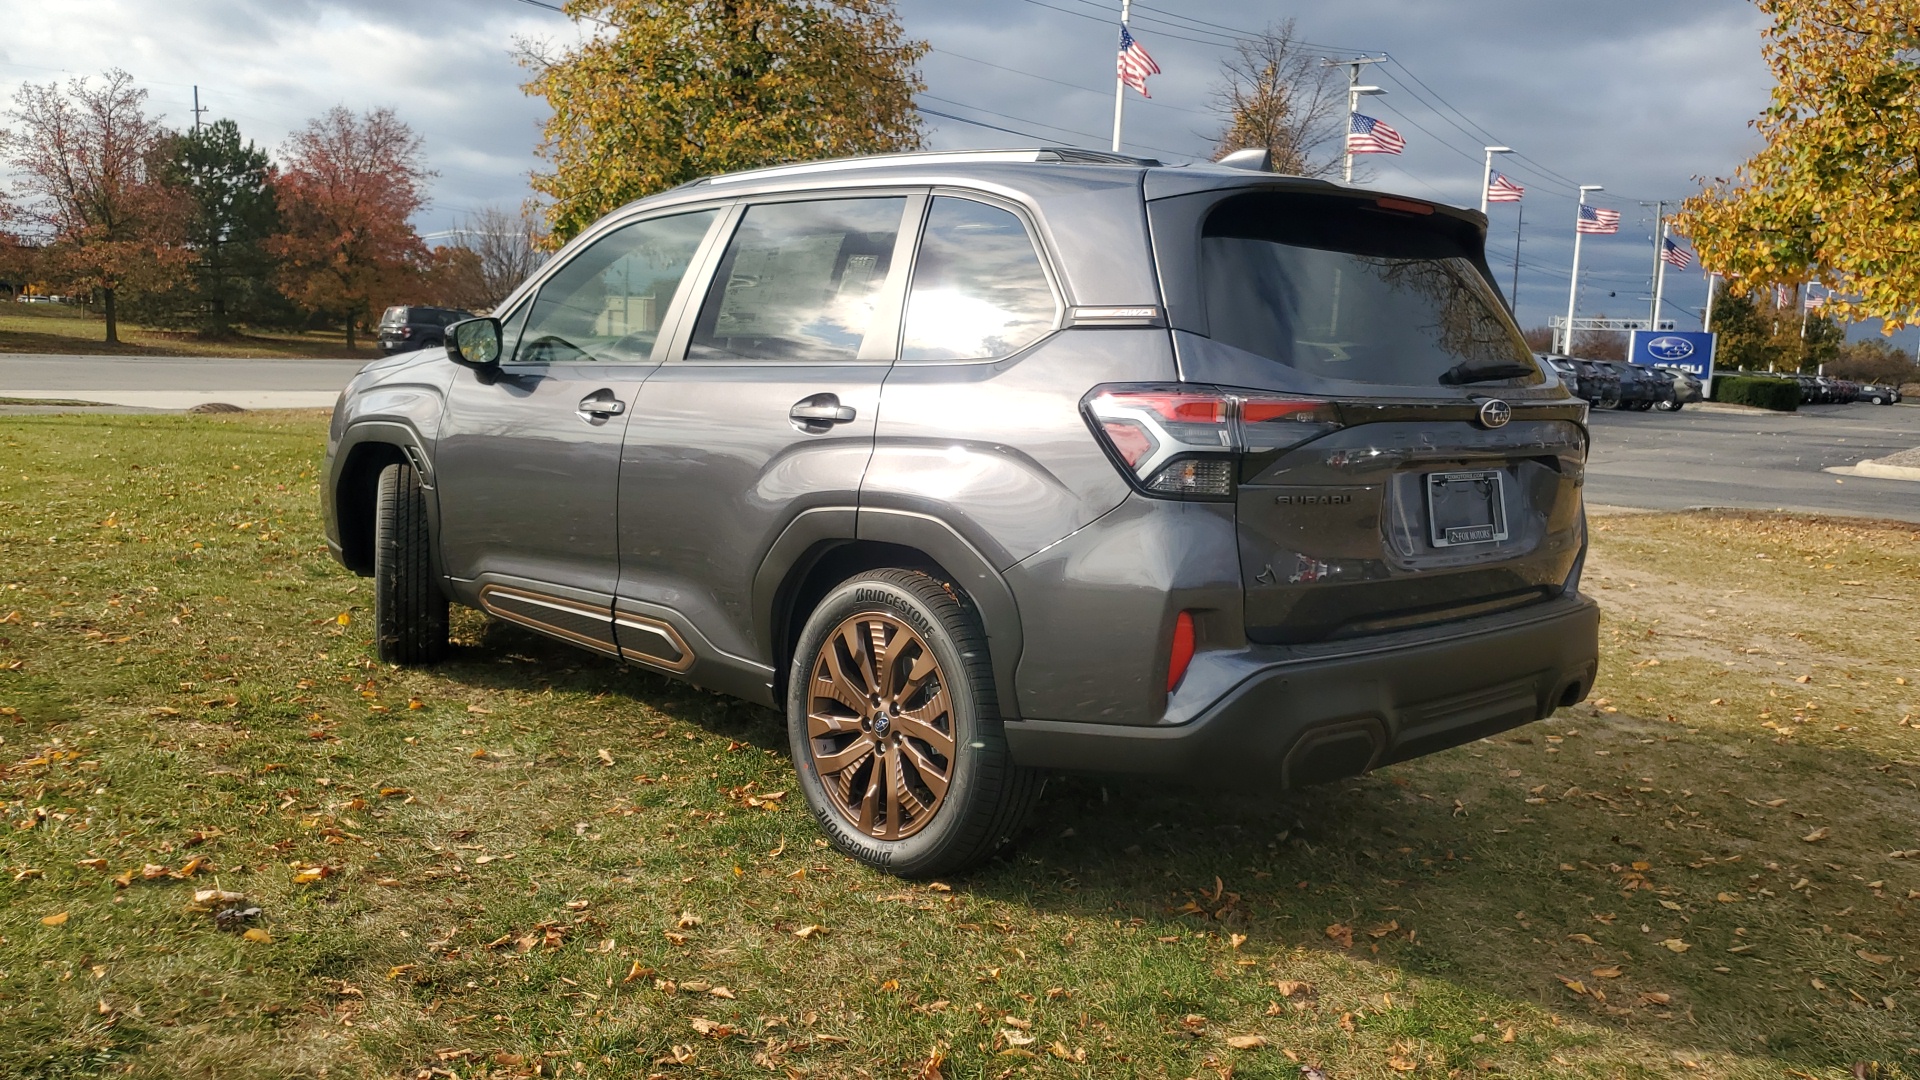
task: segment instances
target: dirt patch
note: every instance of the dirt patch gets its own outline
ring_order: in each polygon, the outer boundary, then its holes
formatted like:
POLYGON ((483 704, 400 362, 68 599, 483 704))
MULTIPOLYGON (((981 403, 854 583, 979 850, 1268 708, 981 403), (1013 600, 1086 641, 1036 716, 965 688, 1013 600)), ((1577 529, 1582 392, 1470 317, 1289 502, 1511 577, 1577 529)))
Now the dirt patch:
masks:
POLYGON ((1920 468, 1920 447, 1902 451, 1874 460, 1879 464, 1900 467, 1920 468))

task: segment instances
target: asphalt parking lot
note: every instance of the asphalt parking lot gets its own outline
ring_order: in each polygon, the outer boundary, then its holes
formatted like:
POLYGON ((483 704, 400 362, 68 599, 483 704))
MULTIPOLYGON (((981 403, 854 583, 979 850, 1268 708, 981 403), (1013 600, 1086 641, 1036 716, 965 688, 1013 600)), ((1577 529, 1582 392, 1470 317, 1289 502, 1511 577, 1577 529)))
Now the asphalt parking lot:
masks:
POLYGON ((1784 510, 1920 521, 1920 482, 1833 475, 1821 470, 1920 446, 1920 405, 1877 406, 1858 402, 1846 405, 1812 405, 1795 414, 1689 407, 1678 413, 1595 410, 1590 418, 1593 437, 1586 492, 1589 504, 1665 510, 1708 507, 1784 510))

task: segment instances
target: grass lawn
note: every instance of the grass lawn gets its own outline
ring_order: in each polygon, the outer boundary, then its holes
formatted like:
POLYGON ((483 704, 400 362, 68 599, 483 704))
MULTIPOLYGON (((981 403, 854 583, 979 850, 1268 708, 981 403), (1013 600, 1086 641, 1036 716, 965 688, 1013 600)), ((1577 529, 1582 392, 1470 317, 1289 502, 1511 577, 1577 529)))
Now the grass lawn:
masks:
POLYGON ((1527 1076, 1846 1077, 1861 1059, 1889 1063, 1876 1076, 1919 1075, 1920 665, 1914 664, 1920 540, 1916 527, 1744 514, 1619 515, 1596 519, 1588 585, 1607 607, 1597 697, 1540 724, 1348 783, 1281 795, 1213 794, 1134 781, 1055 780, 1017 852, 969 877, 915 887, 864 870, 825 849, 795 793, 775 715, 457 613, 455 659, 434 671, 398 671, 370 660, 367 587, 326 558, 314 510, 324 422, 317 414, 0 418, 0 969, 0 1075, 180 1077, 502 1076, 1273 1077, 1527 1076), (222 930, 211 909, 252 906, 261 914, 222 930), (195 904, 195 891, 217 888, 246 900, 195 904))
POLYGON ((372 334, 359 339, 352 351, 345 348, 344 333, 337 330, 304 332, 251 331, 230 340, 204 340, 190 332, 161 330, 137 326, 123 319, 118 327, 121 344, 110 346, 104 342, 105 319, 81 309, 59 304, 0 303, 0 353, 27 353, 93 355, 219 356, 241 358, 310 357, 325 358, 376 358, 379 354, 372 334))

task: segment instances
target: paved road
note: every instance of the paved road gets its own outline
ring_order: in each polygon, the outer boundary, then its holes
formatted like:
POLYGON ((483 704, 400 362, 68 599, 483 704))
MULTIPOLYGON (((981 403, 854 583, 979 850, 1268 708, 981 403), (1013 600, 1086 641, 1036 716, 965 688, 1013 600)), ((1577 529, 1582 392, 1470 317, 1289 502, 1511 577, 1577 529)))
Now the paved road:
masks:
POLYGON ((0 397, 70 399, 134 408, 183 409, 208 402, 223 402, 247 408, 299 408, 332 406, 340 390, 366 360, 257 359, 0 354, 0 397))
POLYGON ((1655 509, 1679 509, 1702 506, 1779 509, 1920 521, 1920 482, 1839 476, 1821 470, 1920 446, 1920 405, 1876 406, 1858 403, 1850 405, 1813 405, 1791 414, 1685 409, 1679 413, 1599 411, 1592 413, 1593 444, 1586 490, 1589 503, 1655 509))

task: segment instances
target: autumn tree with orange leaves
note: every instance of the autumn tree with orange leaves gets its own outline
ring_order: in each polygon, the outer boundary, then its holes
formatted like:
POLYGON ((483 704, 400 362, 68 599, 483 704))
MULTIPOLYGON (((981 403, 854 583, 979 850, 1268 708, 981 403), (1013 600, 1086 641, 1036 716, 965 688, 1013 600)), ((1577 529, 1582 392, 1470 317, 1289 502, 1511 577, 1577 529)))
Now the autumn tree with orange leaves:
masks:
POLYGON ((423 161, 421 139, 389 109, 375 109, 359 115, 337 106, 289 138, 283 149, 275 183, 284 229, 269 245, 281 261, 281 290, 296 303, 342 322, 348 350, 355 347, 357 325, 368 320, 376 303, 402 299, 430 263, 429 251, 409 219, 427 203, 423 186, 430 174, 423 161))
POLYGON ((1832 312, 1843 317, 1880 317, 1891 328, 1920 321, 1920 117, 1920 0, 1756 0, 1758 8, 1773 18, 1762 51, 1777 80, 1769 108, 1753 123, 1767 144, 1731 177, 1713 181, 1687 203, 1675 226, 1693 241, 1705 266, 1727 275, 1736 292, 1815 280, 1836 289, 1832 312))
POLYGON ((928 47, 925 42, 904 39, 890 0, 566 0, 565 13, 598 31, 556 56, 523 42, 521 60, 535 73, 524 89, 544 97, 552 108, 539 152, 554 165, 554 172, 534 175, 534 188, 551 199, 548 210, 552 239, 564 242, 604 213, 630 201, 709 174, 776 164, 919 148, 923 136, 912 96, 925 88, 914 67, 928 47))
POLYGON ((34 270, 62 287, 97 292, 103 302, 106 343, 118 343, 118 297, 125 288, 166 288, 193 258, 180 239, 186 206, 156 177, 165 130, 143 110, 147 92, 136 87, 127 72, 113 68, 101 80, 72 79, 64 90, 56 83, 22 84, 9 115, 16 126, 0 140, 17 175, 17 213, 26 235, 42 244, 34 270))

